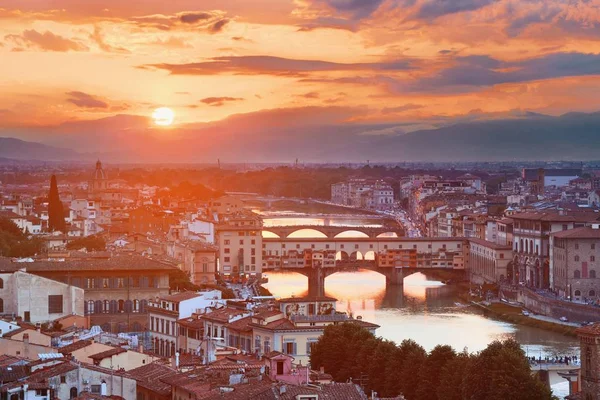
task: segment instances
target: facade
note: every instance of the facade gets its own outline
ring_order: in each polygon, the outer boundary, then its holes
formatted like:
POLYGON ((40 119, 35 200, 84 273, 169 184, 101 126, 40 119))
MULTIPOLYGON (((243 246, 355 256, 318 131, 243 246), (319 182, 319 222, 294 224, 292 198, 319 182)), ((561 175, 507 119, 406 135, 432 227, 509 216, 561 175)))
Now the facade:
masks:
POLYGON ((224 215, 234 214, 240 212, 244 210, 244 202, 238 198, 231 196, 224 196, 210 201, 208 205, 209 216, 217 216, 217 218, 224 215))
POLYGON ((32 263, 13 263, 3 258, 0 262, 1 270, 11 270, 15 272, 0 272, 0 314, 10 315, 22 318, 24 322, 39 323, 52 321, 73 314, 84 315, 84 290, 80 288, 46 277, 40 276, 17 269, 26 269, 32 263))
POLYGON ((552 255, 551 260, 551 269, 553 273, 553 288, 558 291, 560 295, 572 300, 576 301, 597 303, 600 296, 600 229, 591 227, 582 227, 554 233, 551 236, 552 255))
POLYGON ((518 281, 537 288, 546 288, 553 287, 553 278, 550 266, 550 234, 559 231, 564 231, 578 227, 589 225, 598 220, 598 215, 594 213, 585 213, 581 212, 570 214, 555 212, 529 212, 512 214, 513 224, 513 237, 514 263, 517 267, 518 281))
POLYGON ((257 215, 249 211, 247 212, 240 212, 224 216, 216 228, 216 243, 219 249, 219 271, 222 275, 238 278, 242 276, 260 276, 262 271, 262 219, 257 215))
POLYGON ((188 240, 189 241, 172 241, 167 243, 166 255, 181 262, 182 270, 188 274, 191 282, 197 285, 208 284, 216 284, 217 262, 217 258, 219 251, 217 247, 204 242, 188 240))
POLYGON ((97 194, 104 191, 108 190, 108 176, 104 170, 102 164, 100 160, 98 160, 93 174, 89 182, 88 186, 88 190, 90 194, 97 194))
POLYGON ((600 381, 598 378, 600 375, 600 323, 595 325, 582 327, 576 330, 580 341, 580 354, 581 368, 580 373, 581 383, 580 387, 581 391, 578 398, 582 400, 600 400, 600 381))
POLYGON ((351 179, 351 180, 331 185, 331 201, 337 204, 373 210, 383 211, 392 209, 394 205, 394 192, 392 187, 385 182, 362 179, 351 179))
POLYGON ((176 352, 183 348, 179 342, 179 330, 178 321, 190 317, 194 314, 209 307, 213 308, 221 304, 221 292, 217 290, 203 292, 184 292, 158 297, 156 301, 150 301, 148 308, 149 312, 148 319, 149 330, 152 336, 154 352, 159 355, 165 357, 174 357, 176 352))
MULTIPOLYGON (((105 332, 142 332, 147 326, 147 302, 160 296, 167 295, 169 291, 169 273, 177 267, 165 261, 136 255, 118 255, 112 256, 108 253, 90 254, 79 257, 66 253, 67 258, 53 259, 41 259, 26 263, 5 263, 13 268, 24 267, 28 273, 62 283, 79 296, 77 301, 84 298, 83 311, 90 319, 90 325, 100 325, 105 332)), ((63 311, 71 305, 65 303, 63 311)), ((63 302, 67 298, 63 294, 63 302)), ((37 289, 36 293, 43 293, 37 289)))
POLYGON ((226 346, 228 342, 227 336, 227 328, 233 323, 251 315, 253 313, 248 310, 230 307, 223 307, 199 316, 203 323, 203 331, 205 336, 202 351, 208 362, 214 361, 216 348, 226 346))
POLYGON ((496 283, 508 281, 512 281, 514 275, 511 270, 512 254, 512 247, 499 245, 495 243, 472 237, 469 241, 469 264, 470 268, 469 272, 471 281, 477 283, 496 283))

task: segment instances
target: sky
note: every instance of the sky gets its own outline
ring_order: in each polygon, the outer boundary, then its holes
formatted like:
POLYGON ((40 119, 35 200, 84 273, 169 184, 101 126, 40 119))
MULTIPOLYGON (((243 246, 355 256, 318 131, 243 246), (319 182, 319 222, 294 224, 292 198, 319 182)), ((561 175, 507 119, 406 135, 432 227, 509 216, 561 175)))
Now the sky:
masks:
MULTIPOLYGON (((72 0, 2 0, 0 10, 0 129, 24 136, 34 131, 50 142, 60 127, 80 121, 97 121, 123 114, 149 118, 157 107, 168 107, 176 113, 174 123, 164 135, 180 128, 230 119, 239 114, 251 116, 248 123, 262 124, 268 117, 269 123, 284 126, 297 124, 299 120, 345 124, 397 124, 402 132, 431 127, 475 115, 511 115, 526 111, 557 115, 573 111, 597 112, 600 98, 600 2, 593 0, 129 0, 86 1, 72 0)), ((370 135, 398 134, 399 130, 386 128, 366 131, 370 135)))

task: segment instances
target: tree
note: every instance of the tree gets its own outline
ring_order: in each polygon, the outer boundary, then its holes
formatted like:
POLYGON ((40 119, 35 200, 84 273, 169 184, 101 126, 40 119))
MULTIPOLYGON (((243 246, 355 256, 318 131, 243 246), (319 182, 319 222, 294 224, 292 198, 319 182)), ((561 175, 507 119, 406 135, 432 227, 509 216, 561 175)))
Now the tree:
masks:
POLYGON ((22 232, 18 226, 9 219, 5 218, 0 218, 0 256, 11 257, 27 257, 32 256, 40 252, 42 245, 40 238, 33 237, 30 239, 22 232))
POLYGON ((472 358, 466 351, 459 354, 452 360, 448 361, 441 371, 439 385, 437 392, 438 400, 462 400, 463 384, 463 379, 469 366, 469 364, 472 360, 472 358))
POLYGON ((59 231, 66 232, 66 227, 64 217, 63 205, 60 199, 57 184, 56 176, 52 174, 49 193, 48 198, 48 217, 49 215, 48 226, 50 231, 59 231))
POLYGON ((519 344, 514 339, 509 339, 503 342, 495 341, 475 357, 466 372, 463 385, 463 398, 472 399, 500 400, 509 398, 516 400, 549 400, 553 398, 550 390, 536 377, 532 376, 529 363, 519 344))
POLYGON ((438 345, 428 355, 419 372, 418 378, 419 382, 419 386, 416 392, 416 400, 427 400, 436 398, 437 394, 437 389, 439 385, 440 381, 441 370, 448 362, 453 360, 456 356, 455 352, 449 345, 438 345))

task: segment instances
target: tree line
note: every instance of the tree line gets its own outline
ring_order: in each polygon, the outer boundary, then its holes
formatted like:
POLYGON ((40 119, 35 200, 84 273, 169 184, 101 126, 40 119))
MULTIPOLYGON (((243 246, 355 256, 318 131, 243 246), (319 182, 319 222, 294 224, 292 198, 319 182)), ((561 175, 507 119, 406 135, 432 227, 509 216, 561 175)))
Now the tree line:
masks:
POLYGON ((536 377, 531 374, 529 363, 519 344, 515 340, 495 341, 478 354, 470 354, 466 351, 458 352, 446 345, 439 345, 429 352, 412 340, 405 340, 399 345, 375 336, 367 330, 353 323, 327 326, 322 336, 312 349, 310 357, 311 366, 316 369, 322 367, 338 382, 352 381, 363 386, 366 393, 376 392, 381 398, 402 395, 408 400, 547 400, 555 399, 548 388, 536 377))

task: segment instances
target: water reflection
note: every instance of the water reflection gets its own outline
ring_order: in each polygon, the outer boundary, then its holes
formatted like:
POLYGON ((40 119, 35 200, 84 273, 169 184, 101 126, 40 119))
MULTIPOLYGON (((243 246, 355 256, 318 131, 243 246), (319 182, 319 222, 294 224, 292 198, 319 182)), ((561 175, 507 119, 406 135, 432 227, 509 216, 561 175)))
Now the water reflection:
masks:
MULTIPOLYGON (((362 270, 354 273, 337 273, 326 278, 326 294, 338 299, 337 307, 339 311, 349 312, 366 320, 381 325, 376 334, 399 343, 405 339, 413 339, 429 351, 438 344, 447 344, 459 351, 465 348, 472 352, 483 350, 492 340, 514 337, 530 355, 540 356, 572 355, 578 352, 578 344, 575 339, 558 334, 531 327, 518 326, 484 317, 477 309, 460 305, 454 287, 430 280, 422 274, 415 274, 405 278, 404 286, 386 286, 384 277, 372 271, 362 270)), ((294 296, 299 297, 307 295, 307 277, 291 272, 267 273, 270 282, 265 285, 275 296, 282 297, 294 296)))

